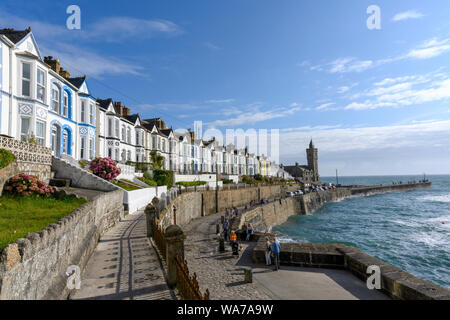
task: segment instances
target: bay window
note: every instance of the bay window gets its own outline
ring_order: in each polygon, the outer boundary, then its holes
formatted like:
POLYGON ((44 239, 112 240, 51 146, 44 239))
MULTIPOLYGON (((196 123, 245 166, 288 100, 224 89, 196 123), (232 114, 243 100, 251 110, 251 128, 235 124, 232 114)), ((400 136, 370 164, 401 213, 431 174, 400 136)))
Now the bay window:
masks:
POLYGON ((22 96, 29 97, 30 97, 31 90, 31 64, 29 63, 22 63, 22 89, 22 96))
POLYGON ((86 122, 86 106, 85 101, 82 101, 81 104, 81 122, 84 123, 86 122))
POLYGON ((45 146, 45 123, 41 121, 36 121, 36 139, 38 144, 42 146, 45 146))
POLYGON ((45 74, 43 70, 39 68, 37 70, 37 85, 36 98, 42 102, 45 102, 45 74))
POLYGON ((92 104, 90 104, 89 116, 89 120, 90 120, 89 122, 92 126, 94 123, 94 105, 92 104))
POLYGON ((52 110, 58 113, 60 113, 60 89, 56 84, 52 84, 52 91, 51 89, 52 94, 51 98, 52 100, 51 102, 52 110))
POLYGON ((68 117, 69 104, 69 100, 68 93, 66 92, 64 92, 63 99, 63 115, 66 117, 68 117))
POLYGON ((30 118, 26 117, 22 117, 21 120, 21 141, 28 141, 28 138, 30 130, 30 118))

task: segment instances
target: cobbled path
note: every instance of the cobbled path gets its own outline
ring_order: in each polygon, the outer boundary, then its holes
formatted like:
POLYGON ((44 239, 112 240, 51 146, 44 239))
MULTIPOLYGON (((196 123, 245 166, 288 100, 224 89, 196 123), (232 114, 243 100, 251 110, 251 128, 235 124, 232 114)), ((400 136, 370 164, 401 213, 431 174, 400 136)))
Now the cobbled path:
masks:
POLYGON ((221 254, 218 250, 218 242, 216 233, 216 224, 220 222, 220 214, 215 214, 210 216, 198 218, 182 228, 186 235, 185 246, 185 259, 187 260, 189 269, 191 273, 196 272, 202 294, 208 288, 210 292, 210 300, 265 300, 274 299, 273 295, 253 279, 253 283, 248 284, 244 282, 244 275, 243 266, 251 266, 251 248, 248 243, 242 243, 242 247, 239 258, 232 256, 230 245, 225 244, 226 252, 221 254))

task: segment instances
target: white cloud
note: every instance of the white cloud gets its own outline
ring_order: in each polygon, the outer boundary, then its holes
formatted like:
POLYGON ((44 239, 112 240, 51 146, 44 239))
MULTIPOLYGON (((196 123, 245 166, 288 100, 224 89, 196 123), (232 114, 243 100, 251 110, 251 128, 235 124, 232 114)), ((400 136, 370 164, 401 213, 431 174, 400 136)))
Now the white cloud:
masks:
POLYGON ((204 42, 203 45, 209 49, 213 51, 217 51, 222 49, 222 48, 210 42, 204 42))
POLYGON ((408 10, 410 11, 401 12, 396 14, 392 19, 394 22, 406 20, 411 19, 418 19, 424 17, 425 15, 415 10, 408 10))
POLYGON ((331 102, 330 103, 326 103, 319 105, 321 106, 316 107, 316 110, 328 110, 330 106, 335 105, 335 103, 331 102))
POLYGON ((424 17, 425 16, 421 13, 417 11, 413 10, 409 10, 409 11, 402 12, 397 14, 393 17, 392 21, 396 22, 411 19, 416 19, 424 17))
POLYGON ((77 75, 86 75, 90 77, 97 78, 107 75, 111 75, 126 74, 138 76, 143 76, 141 72, 143 68, 137 64, 127 62, 114 58, 98 54, 88 49, 63 43, 53 43, 51 46, 41 45, 41 49, 45 55, 50 55, 58 58, 61 62, 61 66, 70 71, 72 76, 77 75))
POLYGON ((407 57, 415 59, 427 59, 439 56, 447 52, 450 52, 450 39, 438 40, 436 37, 427 41, 417 48, 410 51, 407 55, 407 57))
POLYGON ((210 100, 207 100, 206 103, 231 103, 235 101, 234 99, 214 99, 210 100))
POLYGON ((364 71, 373 66, 373 61, 369 60, 359 60, 355 58, 351 57, 346 57, 348 58, 343 58, 337 59, 330 63, 329 66, 330 66, 329 71, 331 73, 339 73, 356 72, 360 72, 364 71))

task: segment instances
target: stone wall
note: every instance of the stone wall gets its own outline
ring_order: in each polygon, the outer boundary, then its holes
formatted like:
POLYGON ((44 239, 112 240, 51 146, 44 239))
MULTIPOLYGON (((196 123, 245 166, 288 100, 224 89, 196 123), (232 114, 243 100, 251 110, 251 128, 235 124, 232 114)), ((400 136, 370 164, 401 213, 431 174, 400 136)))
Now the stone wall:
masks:
MULTIPOLYGON (((407 300, 450 300, 450 290, 444 288, 428 281, 416 277, 406 272, 369 255, 354 247, 347 246, 343 244, 321 244, 299 243, 281 243, 280 261, 282 265, 305 267, 328 268, 345 269, 357 276, 357 277, 365 282, 370 275, 366 273, 368 266, 375 265, 380 267, 381 275, 381 290, 394 299, 407 300)), ((265 264, 265 258, 264 254, 265 240, 261 236, 253 252, 252 258, 254 263, 265 264)))
POLYGON ((83 205, 67 216, 43 230, 29 235, 9 245, 3 250, 0 260, 0 300, 23 299, 29 300, 46 299, 65 299, 70 292, 66 286, 67 277, 65 273, 69 265, 78 265, 82 271, 96 246, 101 235, 108 229, 116 224, 123 215, 123 194, 121 190, 101 194, 89 202, 83 205))
POLYGON ((4 183, 12 177, 20 173, 25 173, 38 176, 40 180, 42 180, 48 183, 51 177, 51 149, 37 145, 19 141, 5 136, 0 136, 0 148, 7 150, 14 154, 17 159, 7 167, 0 170, 0 195, 2 192, 4 183))
POLYGON ((234 224, 233 227, 242 228, 243 223, 250 223, 254 228, 256 232, 269 232, 272 226, 282 224, 292 215, 300 212, 299 201, 292 197, 280 199, 264 205, 260 205, 245 212, 239 216, 239 221, 237 225, 234 224))
MULTIPOLYGON (((259 201, 263 198, 269 199, 282 196, 288 191, 298 188, 297 186, 274 185, 276 186, 247 187, 245 188, 226 190, 218 190, 216 202, 216 190, 183 193, 171 201, 166 208, 161 211, 160 216, 160 225, 164 228, 173 223, 173 204, 177 209, 177 224, 181 225, 189 223, 192 220, 199 217, 212 214, 218 212, 224 212, 226 208, 229 208, 233 206, 240 207, 250 204, 251 200, 259 201)), ((286 206, 288 204, 283 202, 286 206)))

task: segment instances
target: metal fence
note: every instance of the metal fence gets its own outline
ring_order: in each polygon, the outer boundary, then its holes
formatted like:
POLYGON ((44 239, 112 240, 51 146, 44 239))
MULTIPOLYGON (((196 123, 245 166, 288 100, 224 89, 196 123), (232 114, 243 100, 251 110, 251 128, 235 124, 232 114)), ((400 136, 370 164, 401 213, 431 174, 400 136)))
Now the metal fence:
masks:
POLYGON ((182 259, 181 255, 177 255, 175 261, 176 261, 177 275, 177 287, 180 294, 184 300, 210 300, 209 295, 209 291, 207 288, 204 295, 201 293, 198 282, 196 273, 194 272, 193 276, 190 276, 189 270, 187 265, 187 261, 182 259))
POLYGON ((161 255, 162 255, 163 259, 166 259, 166 245, 167 247, 166 241, 164 236, 163 231, 158 225, 159 224, 155 223, 154 226, 153 238, 155 243, 159 250, 161 255))

